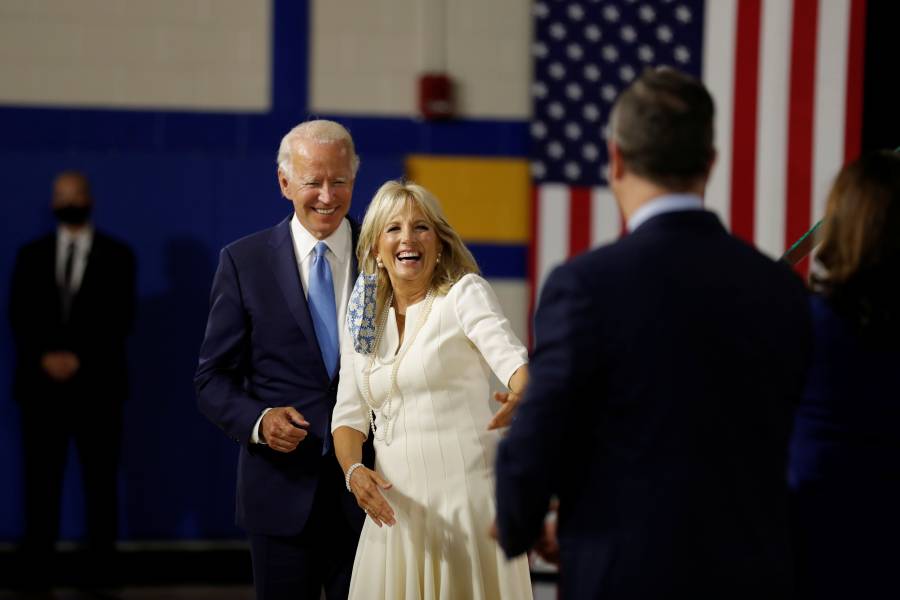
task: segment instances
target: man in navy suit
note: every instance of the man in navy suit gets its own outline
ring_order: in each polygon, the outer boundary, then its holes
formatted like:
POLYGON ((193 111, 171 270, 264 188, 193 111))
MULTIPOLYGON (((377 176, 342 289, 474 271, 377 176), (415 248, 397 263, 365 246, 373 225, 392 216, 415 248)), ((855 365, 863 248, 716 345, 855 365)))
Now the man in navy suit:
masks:
POLYGON ((364 515, 344 486, 343 476, 331 446, 330 422, 337 386, 339 335, 343 335, 347 301, 357 273, 354 251, 358 229, 346 218, 359 162, 350 133, 336 122, 320 120, 299 124, 283 138, 278 154, 278 179, 283 196, 293 202, 294 214, 277 225, 234 242, 223 249, 212 287, 210 312, 195 379, 200 411, 240 445, 236 508, 237 524, 249 532, 256 594, 260 600, 301 599, 319 600, 323 587, 329 600, 346 598, 357 541, 364 515))
POLYGON ((679 598, 787 598, 791 592, 786 499, 785 458, 794 404, 801 394, 811 341, 805 290, 798 276, 728 234, 714 214, 703 209, 701 197, 714 160, 712 98, 699 81, 671 69, 647 70, 617 101, 610 120, 608 181, 627 222, 628 234, 617 242, 580 256, 555 270, 545 282, 536 318, 530 385, 497 455, 498 530, 503 549, 511 556, 529 549, 540 534, 549 500, 556 494, 559 502, 558 531, 562 598, 646 599, 679 598))

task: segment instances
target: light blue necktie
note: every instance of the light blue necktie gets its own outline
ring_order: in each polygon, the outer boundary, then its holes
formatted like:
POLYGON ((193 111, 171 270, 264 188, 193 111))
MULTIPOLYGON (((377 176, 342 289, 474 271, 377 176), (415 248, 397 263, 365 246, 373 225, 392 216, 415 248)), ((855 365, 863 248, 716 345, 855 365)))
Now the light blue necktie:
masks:
POLYGON ((329 247, 321 240, 315 247, 315 252, 309 276, 309 289, 308 298, 311 316, 323 360, 330 378, 334 378, 338 365, 339 345, 338 338, 336 306, 332 272, 325 254, 329 247))

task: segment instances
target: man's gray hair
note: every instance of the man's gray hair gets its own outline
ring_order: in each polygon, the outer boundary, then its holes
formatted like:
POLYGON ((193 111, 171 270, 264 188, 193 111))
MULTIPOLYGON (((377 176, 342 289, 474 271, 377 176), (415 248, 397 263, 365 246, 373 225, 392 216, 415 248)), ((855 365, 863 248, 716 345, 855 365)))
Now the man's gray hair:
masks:
POLYGON ((320 119, 304 122, 294 127, 282 138, 277 155, 278 168, 291 180, 293 176, 292 167, 292 154, 294 146, 297 142, 305 140, 323 144, 344 143, 349 151, 352 173, 355 178, 361 160, 356 153, 353 140, 348 130, 340 124, 334 121, 320 119))

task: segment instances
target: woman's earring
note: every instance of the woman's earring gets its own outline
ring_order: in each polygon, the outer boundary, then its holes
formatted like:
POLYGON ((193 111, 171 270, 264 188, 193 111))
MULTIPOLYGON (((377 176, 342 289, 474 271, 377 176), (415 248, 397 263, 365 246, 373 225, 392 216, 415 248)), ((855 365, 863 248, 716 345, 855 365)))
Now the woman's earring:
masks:
POLYGON ((382 269, 384 268, 384 265, 382 260, 380 257, 376 257, 376 264, 377 268, 382 269))
POLYGON ((442 254, 438 254, 436 258, 436 264, 438 264, 440 263, 441 255, 442 254))

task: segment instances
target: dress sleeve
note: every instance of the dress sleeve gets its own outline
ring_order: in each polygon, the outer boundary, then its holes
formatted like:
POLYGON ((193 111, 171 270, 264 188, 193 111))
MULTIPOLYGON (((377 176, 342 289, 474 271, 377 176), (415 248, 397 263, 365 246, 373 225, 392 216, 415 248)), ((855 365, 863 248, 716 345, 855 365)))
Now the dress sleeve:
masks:
POLYGON ((504 315, 494 292, 486 280, 475 274, 468 274, 459 280, 453 287, 450 292, 459 322, 465 335, 477 348, 497 377, 504 385, 508 385, 510 378, 520 366, 527 364, 527 350, 513 332, 509 321, 504 315))
POLYGON ((332 434, 338 427, 347 426, 361 432, 368 438, 370 424, 368 410, 360 390, 357 379, 357 359, 351 336, 347 331, 343 331, 341 336, 340 371, 336 402, 332 416, 331 430, 332 434))

